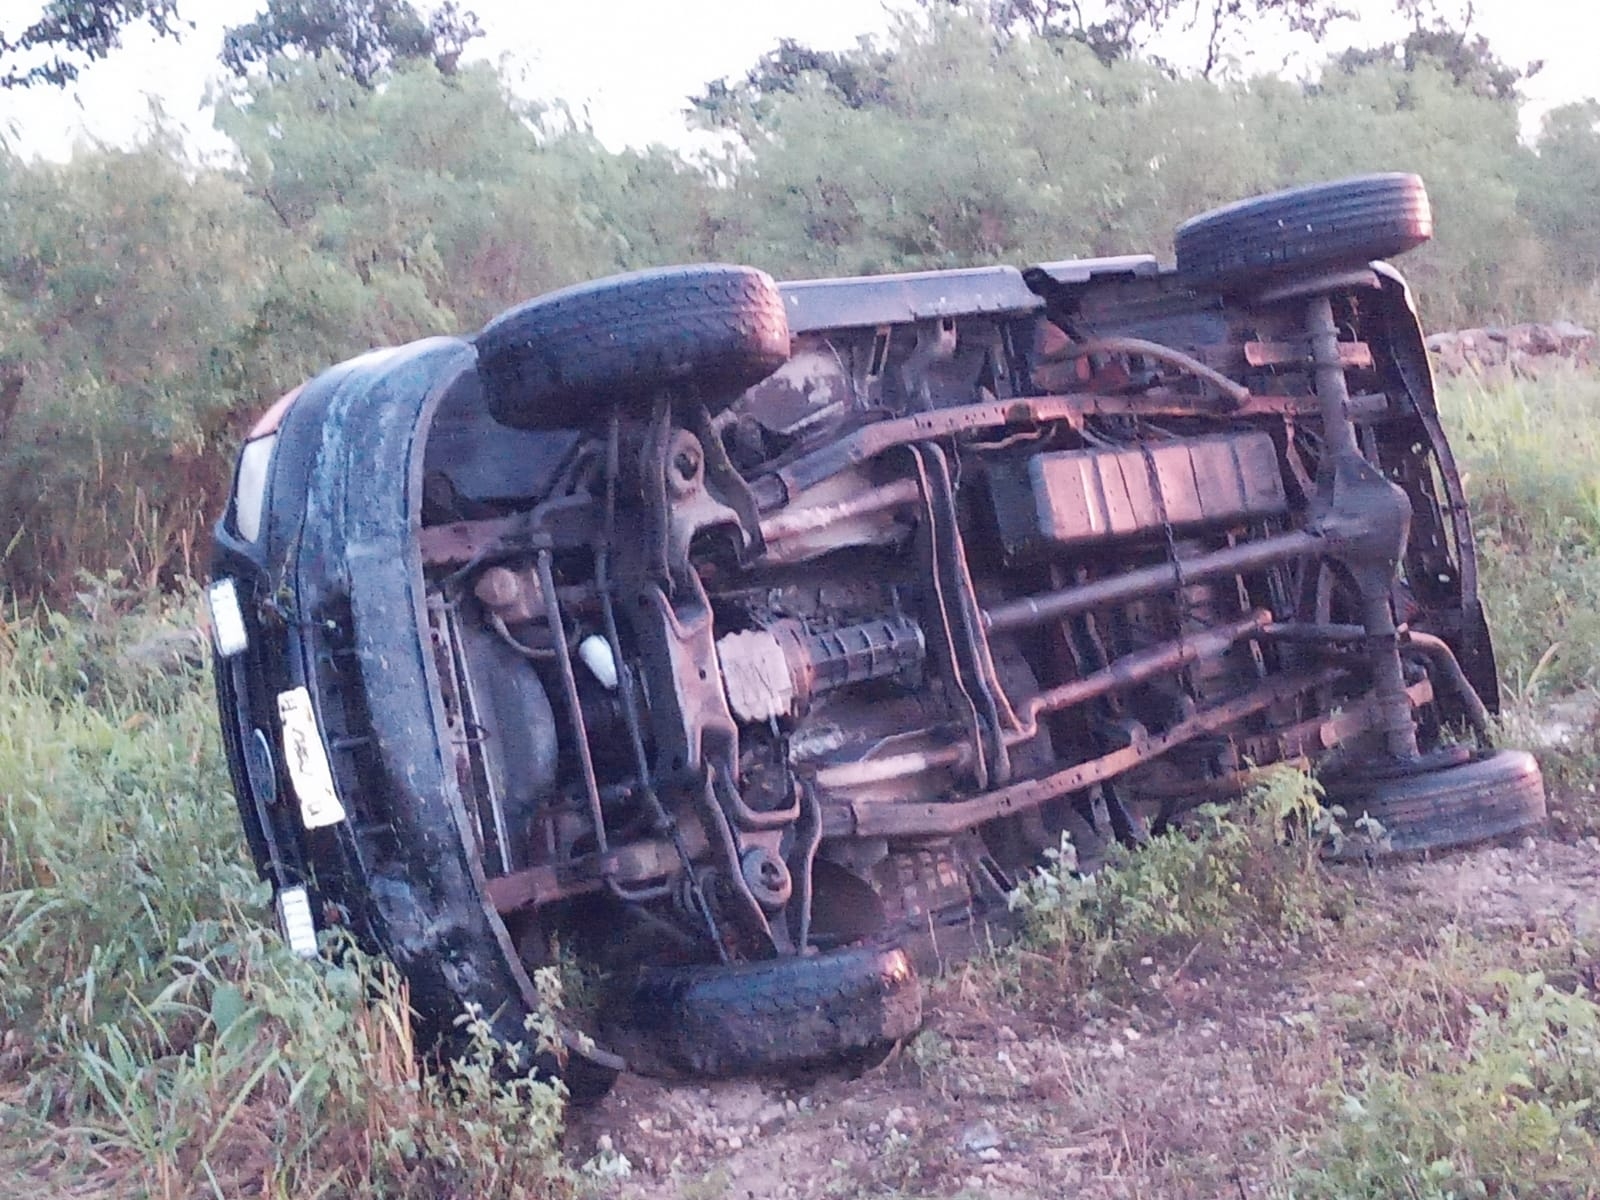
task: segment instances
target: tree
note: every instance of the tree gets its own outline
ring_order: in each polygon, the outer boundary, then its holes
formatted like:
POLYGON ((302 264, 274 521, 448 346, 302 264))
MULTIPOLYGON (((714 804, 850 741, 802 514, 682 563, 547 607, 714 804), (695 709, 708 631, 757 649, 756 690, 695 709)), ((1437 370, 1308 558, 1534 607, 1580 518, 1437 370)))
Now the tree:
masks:
POLYGON ((712 128, 733 128, 752 115, 757 119, 775 96, 797 93, 807 76, 816 76, 833 96, 852 110, 888 102, 887 69, 893 57, 889 51, 877 49, 870 37, 861 37, 853 50, 841 52, 815 50, 787 37, 780 40, 777 47, 763 55, 740 81, 719 80, 709 83, 699 96, 691 98, 691 114, 712 128))
POLYGON ((280 56, 316 57, 325 53, 335 56, 349 75, 364 87, 371 87, 378 75, 400 61, 431 61, 443 73, 451 75, 465 46, 483 32, 474 13, 462 10, 454 0, 445 0, 425 17, 407 0, 271 0, 254 21, 227 30, 221 55, 223 63, 240 77, 280 56))
POLYGON ((1336 61, 1344 70, 1357 70, 1376 63, 1398 62, 1408 74, 1424 63, 1442 70, 1460 87, 1478 96, 1499 101, 1520 100, 1520 85, 1543 68, 1539 60, 1518 68, 1499 58, 1484 35, 1473 33, 1474 7, 1470 1, 1458 14, 1446 15, 1433 0, 1404 0, 1401 10, 1414 26, 1404 39, 1364 49, 1353 48, 1344 52, 1336 61))
POLYGON ((36 20, 14 36, 0 29, 0 89, 24 88, 40 84, 64 86, 76 79, 86 64, 105 57, 119 45, 123 29, 141 23, 160 36, 177 38, 185 24, 179 20, 176 0, 49 0, 36 20))
MULTIPOLYGON (((980 20, 994 32, 997 44, 1021 36, 1058 46, 1073 43, 1087 47, 1102 64, 1143 59, 1173 75, 1181 72, 1151 53, 1153 42, 1175 32, 1202 36, 1205 54, 1197 73, 1210 79, 1226 65, 1235 43, 1246 34, 1257 34, 1265 22, 1320 41, 1334 21, 1351 16, 1338 0, 916 0, 923 14, 932 17, 957 12, 980 20)), ((794 93, 809 76, 852 109, 888 103, 888 72, 895 53, 863 37, 854 48, 837 52, 815 50, 792 39, 783 39, 738 81, 716 80, 691 101, 691 113, 713 128, 731 128, 753 117, 758 122, 775 97, 794 93)), ((1390 0, 1404 11, 1431 0, 1390 0)))
MULTIPOLYGON (((1010 33, 1021 32, 1051 41, 1073 41, 1088 47, 1102 63, 1145 57, 1153 39, 1177 27, 1205 38, 1205 59, 1198 72, 1208 79, 1224 65, 1235 40, 1244 34, 1258 32, 1262 22, 1273 23, 1320 41, 1333 21, 1352 15, 1334 0, 1038 0, 988 0, 988 19, 997 29, 1010 33)), ((960 6, 965 0, 945 0, 960 6)))
MULTIPOLYGON (((1518 202, 1552 252, 1552 264, 1570 294, 1593 296, 1600 281, 1600 211, 1594 200, 1600 192, 1600 101, 1588 100, 1557 108, 1545 115, 1536 147, 1538 153, 1529 164, 1518 202)), ((1553 301, 1544 311, 1555 311, 1560 301, 1553 301)))

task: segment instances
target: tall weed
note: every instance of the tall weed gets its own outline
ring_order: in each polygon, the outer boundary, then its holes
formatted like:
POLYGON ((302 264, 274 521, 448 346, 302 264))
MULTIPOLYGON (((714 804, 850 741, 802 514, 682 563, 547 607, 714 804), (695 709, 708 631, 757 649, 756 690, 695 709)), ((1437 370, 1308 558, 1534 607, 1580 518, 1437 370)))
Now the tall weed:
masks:
MULTIPOLYGON (((568 1195, 574 1182, 556 1154, 564 1104, 560 1090, 516 1072, 480 1021, 467 1030, 471 1051, 442 1075, 419 1070, 404 986, 392 968, 345 947, 334 964, 296 960, 266 928, 266 896, 245 859, 216 732, 216 717, 191 613, 194 597, 153 602, 115 579, 80 581, 75 615, 12 612, 0 627, 0 1195, 8 1191, 7 1170, 20 1173, 15 1189, 153 1196, 481 1197, 527 1198, 568 1195)), ((529 1028, 528 1051, 550 1048, 551 1027, 529 1028)))
POLYGON ((1337 828, 1315 782, 1299 771, 1284 767, 1269 770, 1239 803, 1228 808, 1206 804, 1132 854, 1117 849, 1110 864, 1092 875, 1080 875, 1070 840, 1051 855, 1051 863, 1023 882, 1011 898, 1012 907, 1024 913, 1027 942, 1080 985, 1126 980, 1135 964, 1156 953, 1190 950, 1207 938, 1226 945, 1247 934, 1302 933, 1310 929, 1330 895, 1315 854, 1323 836, 1337 828))
POLYGON ((1538 972, 1499 971, 1488 978, 1493 994, 1469 1003, 1459 1029, 1444 1023, 1430 1036, 1402 1044, 1393 1061, 1367 1060, 1335 1094, 1336 1108, 1328 1126, 1309 1147, 1310 1164, 1301 1166, 1285 1191, 1294 1200, 1347 1200, 1351 1198, 1403 1196, 1431 1200, 1497 1196, 1592 1197, 1600 1174, 1600 1125, 1593 1106, 1600 1091, 1600 1008, 1589 994, 1560 991, 1538 972))
POLYGON ((1441 390, 1440 407, 1465 478, 1480 554, 1482 595, 1494 629, 1504 683, 1514 699, 1600 686, 1600 414, 1600 374, 1573 369, 1544 371, 1538 379, 1463 376, 1448 382, 1441 390))

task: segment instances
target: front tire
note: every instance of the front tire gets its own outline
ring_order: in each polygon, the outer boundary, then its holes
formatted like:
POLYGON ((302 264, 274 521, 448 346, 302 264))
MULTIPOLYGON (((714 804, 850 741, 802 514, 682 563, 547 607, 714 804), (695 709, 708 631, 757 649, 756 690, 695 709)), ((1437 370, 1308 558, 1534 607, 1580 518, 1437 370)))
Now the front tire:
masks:
POLYGON ((807 957, 794 956, 722 966, 693 966, 645 969, 627 997, 624 1038, 643 1037, 668 1071, 719 1077, 792 1071, 838 1061, 868 1063, 921 1026, 921 985, 909 956, 902 948, 868 945, 807 957))
POLYGON ((769 275, 752 267, 711 264, 648 270, 581 284, 529 300, 494 319, 475 339, 488 406, 496 421, 522 429, 585 428, 601 421, 614 403, 645 410, 662 390, 675 391, 717 412, 789 360, 790 336, 782 295, 769 275))

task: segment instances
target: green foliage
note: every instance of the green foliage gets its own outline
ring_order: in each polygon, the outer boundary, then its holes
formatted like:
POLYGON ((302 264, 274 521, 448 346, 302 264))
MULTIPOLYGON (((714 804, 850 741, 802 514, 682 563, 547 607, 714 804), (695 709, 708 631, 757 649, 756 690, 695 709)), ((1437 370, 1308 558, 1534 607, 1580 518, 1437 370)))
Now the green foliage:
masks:
POLYGON ((1594 1099, 1600 1088, 1600 1008, 1589 995, 1559 991, 1539 973, 1498 972, 1489 979, 1495 996, 1469 1007, 1465 1028, 1456 1037, 1444 1032, 1402 1046, 1397 1062, 1367 1062, 1341 1091, 1331 1126, 1313 1145, 1312 1165, 1300 1169, 1286 1191, 1297 1200, 1406 1196, 1429 1200, 1498 1196, 1580 1197, 1593 1195, 1596 1172, 1600 1167, 1600 1126, 1595 1122, 1594 1099))
POLYGON ((477 65, 448 80, 431 68, 417 67, 394 74, 379 93, 369 92, 328 64, 302 64, 288 79, 255 81, 246 96, 222 104, 217 121, 246 157, 246 191, 318 265, 331 264, 383 300, 392 328, 369 325, 368 337, 405 337, 477 325, 516 299, 594 275, 660 262, 683 253, 704 183, 658 154, 610 154, 561 115, 514 99, 494 71, 477 65))
POLYGON ((1521 85, 1539 71, 1542 64, 1534 63, 1520 68, 1510 65, 1495 53, 1485 36, 1454 27, 1436 16, 1432 24, 1418 23, 1403 40, 1366 48, 1352 48, 1341 53, 1336 60, 1340 67, 1353 72, 1380 63, 1398 63, 1410 72, 1424 63, 1443 70, 1455 86, 1478 96, 1500 101, 1515 102, 1521 99, 1521 85))
POLYGON ((1461 377, 1441 390, 1441 412, 1465 477, 1480 554, 1483 598, 1494 628, 1502 676, 1511 695, 1525 699, 1548 691, 1600 686, 1600 426, 1600 380, 1589 372, 1556 370, 1545 372, 1539 380, 1461 377))
POLYGON ((209 697, 199 685, 198 666, 182 651, 183 627, 166 623, 160 614, 104 593, 89 596, 89 610, 79 622, 52 613, 6 626, 0 641, 0 852, 0 1013, 5 1026, 47 1055, 63 1055, 92 1033, 109 1009, 149 993, 194 925, 239 904, 253 891, 251 877, 240 862, 209 697))
POLYGON ((1059 963, 1076 984, 1126 980, 1135 964, 1156 953, 1189 950, 1208 938, 1226 946, 1244 934, 1301 933, 1309 929, 1327 897, 1316 854, 1323 837, 1337 832, 1332 813, 1321 804, 1320 788, 1308 776, 1288 768, 1274 768, 1238 803, 1227 809, 1210 804, 1194 810, 1182 823, 1132 853, 1120 852, 1110 865, 1089 876, 1080 875, 1070 840, 1012 894, 1011 905, 1025 914, 1028 943, 1059 963))
POLYGON ((1174 224, 1203 209, 1261 190, 1366 170, 1411 169, 1425 175, 1434 199, 1439 237, 1404 263, 1432 326, 1600 312, 1599 134, 1592 107, 1557 111, 1533 150, 1519 143, 1515 107, 1422 60, 1333 68, 1312 88, 1268 78, 1213 83, 1131 59, 1105 63, 1075 38, 998 34, 993 14, 935 7, 906 16, 885 39, 823 56, 785 44, 724 92, 710 118, 731 132, 725 151, 691 160, 663 151, 609 153, 564 111, 521 102, 486 64, 446 73, 422 57, 377 70, 366 87, 334 56, 282 56, 219 99, 217 121, 239 151, 233 163, 196 165, 162 128, 135 151, 87 150, 66 166, 0 158, 0 527, 0 585, 17 595, 67 598, 80 571, 122 570, 141 583, 169 584, 199 568, 209 521, 222 506, 234 448, 255 414, 320 369, 374 345, 475 328, 516 300, 581 279, 674 261, 741 260, 793 277, 1166 250, 1174 224))
POLYGON ((559 1089, 511 1071, 506 1049, 491 1038, 485 1021, 469 1022, 469 1052, 442 1076, 420 1071, 409 1033, 406 991, 391 965, 347 951, 342 966, 314 966, 292 957, 250 923, 220 926, 227 939, 202 957, 178 963, 168 987, 143 1012, 104 1026, 77 1052, 74 1064, 83 1095, 74 1132, 90 1137, 101 1157, 127 1157, 154 1196, 186 1196, 220 1186, 225 1194, 260 1191, 348 1196, 429 1196, 466 1190, 475 1195, 516 1198, 567 1194, 568 1175, 553 1153, 564 1115, 559 1089))
MULTIPOLYGON (((296 960, 262 925, 264 892, 245 863, 217 740, 215 713, 186 599, 180 606, 152 604, 107 580, 86 589, 74 619, 47 612, 0 626, 0 1161, 27 1167, 31 1193, 46 1178, 111 1194, 431 1197, 445 1195, 527 1198, 570 1194, 571 1180, 555 1154, 564 1105, 559 1090, 515 1072, 481 1020, 467 1024, 467 1054, 443 1075, 421 1073, 411 1039, 406 991, 393 968, 344 948, 336 965, 296 960)), ((548 1021, 529 1027, 527 1051, 551 1049, 555 1030, 548 1021)), ((551 977, 541 983, 553 1001, 560 989, 551 977)))
POLYGON ((1021 38, 996 42, 987 24, 955 13, 906 21, 885 51, 869 47, 842 56, 873 76, 874 103, 862 105, 840 92, 839 62, 768 91, 742 127, 749 157, 726 165, 733 186, 720 195, 718 256, 755 261, 785 274, 812 275, 1165 250, 1175 224, 1199 211, 1257 191, 1373 170, 1414 169, 1427 179, 1437 207, 1439 239, 1406 261, 1435 323, 1548 307, 1547 249, 1517 205, 1522 176, 1533 157, 1519 142, 1515 106, 1471 93, 1435 66, 1374 65, 1357 72, 1332 70, 1310 91, 1271 78, 1219 84, 1196 78, 1171 78, 1147 62, 1102 62, 1077 42, 1021 38))
POLYGON ((0 91, 42 84, 64 86, 76 79, 85 64, 104 58, 119 45, 122 32, 129 26, 143 24, 160 36, 177 37, 182 27, 175 0, 49 0, 35 21, 12 37, 0 30, 0 91))
POLYGON ((893 52, 877 49, 872 39, 863 36, 854 52, 816 51, 791 38, 781 38, 776 48, 764 54, 739 82, 725 79, 711 82, 699 96, 691 98, 691 113, 708 127, 736 130, 758 125, 766 118, 772 96, 795 93, 807 85, 807 76, 820 77, 828 91, 847 107, 859 109, 883 104, 887 97, 885 71, 893 52))
POLYGON ((271 227, 252 217, 236 183, 213 173, 191 178, 169 144, 158 140, 134 152, 102 152, 59 167, 0 160, 0 268, 1 319, 19 331, 5 351, 23 382, 20 402, 0 441, 0 509, 17 522, 0 541, 18 540, 5 561, 7 575, 26 592, 40 591, 51 578, 69 585, 76 566, 125 567, 153 580, 189 569, 202 514, 218 506, 226 466, 217 441, 228 425, 228 397, 218 383, 218 353, 250 311, 253 294, 275 248, 271 227))
POLYGON ((1587 295, 1592 304, 1600 289, 1600 238, 1596 238, 1596 195, 1600 195, 1600 101, 1592 100, 1557 108, 1545 115, 1538 143, 1538 155, 1524 164, 1525 177, 1518 193, 1518 206, 1544 242, 1561 250, 1550 263, 1565 287, 1587 295))
POLYGON ((271 65, 286 56, 329 57, 333 64, 363 87, 374 87, 381 74, 401 62, 430 61, 445 73, 452 73, 463 48, 483 32, 474 13, 464 12, 451 0, 439 5, 426 17, 408 0, 267 0, 267 6, 253 21, 226 31, 221 62, 237 75, 246 76, 255 65, 271 65))
POLYGON ((145 583, 169 584, 198 570, 208 524, 222 506, 234 451, 244 430, 277 396, 329 365, 375 346, 475 326, 515 300, 582 278, 706 252, 696 248, 705 181, 662 153, 612 155, 561 117, 514 102, 492 70, 476 66, 447 79, 429 65, 398 73, 379 91, 364 89, 329 63, 302 63, 280 78, 257 80, 221 106, 219 121, 241 148, 239 169, 195 168, 163 133, 138 150, 85 153, 67 165, 27 164, 0 154, 0 489, 0 581, 16 594, 67 598, 78 570, 123 569, 145 583))

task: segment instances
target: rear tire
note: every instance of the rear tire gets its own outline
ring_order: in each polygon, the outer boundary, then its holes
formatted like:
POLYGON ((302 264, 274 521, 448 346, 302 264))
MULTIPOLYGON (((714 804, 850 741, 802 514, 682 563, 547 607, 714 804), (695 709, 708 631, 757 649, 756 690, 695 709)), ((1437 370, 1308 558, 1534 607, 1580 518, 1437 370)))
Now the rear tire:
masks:
POLYGON ((1418 774, 1376 778, 1355 776, 1337 777, 1324 782, 1327 802, 1345 809, 1344 826, 1353 831, 1358 820, 1368 815, 1383 827, 1386 842, 1377 850, 1369 839, 1354 836, 1328 855, 1335 859, 1363 859, 1371 853, 1401 855, 1463 847, 1535 829, 1547 820, 1545 793, 1539 766, 1526 751, 1500 750, 1468 757, 1467 761, 1418 774))
POLYGON ((788 361, 790 336, 783 300, 772 277, 752 267, 710 264, 643 271, 576 285, 528 301, 496 317, 475 339, 488 408, 500 423, 523 429, 584 428, 603 420, 614 403, 645 412, 664 389, 718 411, 788 361))
POLYGON ((1396 256, 1429 240, 1433 231, 1431 208, 1422 180, 1416 175, 1396 173, 1364 176, 1286 190, 1239 201, 1192 218, 1179 226, 1174 235, 1177 273, 1193 286, 1238 291, 1291 274, 1304 274, 1361 267, 1373 260, 1396 256))

